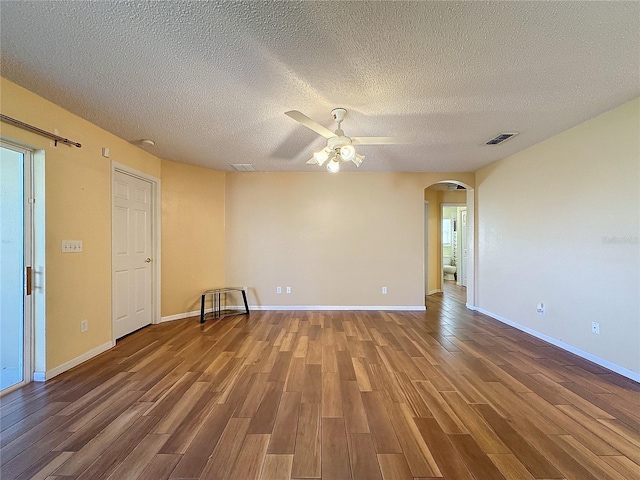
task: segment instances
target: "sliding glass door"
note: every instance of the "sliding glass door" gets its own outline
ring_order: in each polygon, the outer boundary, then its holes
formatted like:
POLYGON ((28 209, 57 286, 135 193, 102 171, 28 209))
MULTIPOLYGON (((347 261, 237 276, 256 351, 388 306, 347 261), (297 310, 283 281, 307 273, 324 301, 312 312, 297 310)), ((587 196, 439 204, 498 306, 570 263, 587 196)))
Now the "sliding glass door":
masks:
POLYGON ((29 200, 31 196, 31 152, 2 142, 0 146, 0 339, 0 394, 31 381, 30 352, 31 300, 31 224, 31 210, 29 200))

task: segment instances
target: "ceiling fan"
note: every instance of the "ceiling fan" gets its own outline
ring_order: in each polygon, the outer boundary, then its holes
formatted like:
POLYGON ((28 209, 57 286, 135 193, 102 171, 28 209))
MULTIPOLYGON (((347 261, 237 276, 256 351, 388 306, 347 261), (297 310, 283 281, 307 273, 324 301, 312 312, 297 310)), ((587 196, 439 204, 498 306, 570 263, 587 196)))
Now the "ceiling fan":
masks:
POLYGON ((345 136, 344 132, 341 128, 341 124, 347 114, 347 110, 343 108, 334 108, 331 112, 334 119, 338 125, 337 131, 332 132, 327 128, 311 119, 299 111, 294 110, 285 112, 286 115, 327 139, 327 146, 314 154, 307 164, 316 164, 321 167, 328 159, 327 169, 334 173, 339 171, 340 167, 340 161, 352 161, 358 168, 362 163, 364 156, 356 153, 354 145, 372 145, 399 144, 410 143, 413 139, 405 137, 351 137, 345 136))

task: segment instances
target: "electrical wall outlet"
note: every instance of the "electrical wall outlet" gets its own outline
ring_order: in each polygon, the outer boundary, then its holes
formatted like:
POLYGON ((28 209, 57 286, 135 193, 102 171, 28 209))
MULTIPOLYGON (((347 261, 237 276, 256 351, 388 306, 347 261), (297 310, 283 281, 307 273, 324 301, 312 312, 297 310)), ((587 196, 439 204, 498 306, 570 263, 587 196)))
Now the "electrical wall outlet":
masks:
POLYGON ((539 315, 544 316, 546 315, 546 310, 545 305, 541 302, 537 304, 536 310, 539 315))
POLYGON ((387 294, 387 288, 388 287, 384 286, 382 288, 382 294, 387 294))
POLYGON ((289 294, 291 293, 291 288, 292 287, 288 286, 286 288, 286 293, 289 294))
POLYGON ((600 333, 600 326, 599 322, 592 322, 592 325, 591 330, 593 334, 595 334, 599 335, 600 333))
POLYGON ((86 332, 88 329, 88 320, 82 320, 81 323, 81 332, 86 332))
POLYGON ((281 294, 282 293, 282 289, 281 286, 277 286, 276 291, 277 294, 281 294))

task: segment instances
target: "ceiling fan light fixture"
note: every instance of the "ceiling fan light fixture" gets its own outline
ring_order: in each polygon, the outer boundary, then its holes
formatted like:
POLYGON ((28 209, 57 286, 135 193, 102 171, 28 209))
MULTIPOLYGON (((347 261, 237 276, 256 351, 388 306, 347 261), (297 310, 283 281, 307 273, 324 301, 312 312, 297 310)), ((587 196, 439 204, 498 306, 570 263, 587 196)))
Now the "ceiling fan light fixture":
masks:
POLYGON ((336 108, 332 110, 332 115, 338 127, 334 132, 298 111, 293 110, 285 112, 286 115, 316 133, 327 139, 327 145, 323 151, 316 152, 311 159, 306 162, 308 164, 322 166, 329 158, 331 159, 327 165, 328 171, 336 173, 339 169, 340 161, 351 161, 358 167, 363 163, 364 155, 357 154, 354 145, 388 145, 410 143, 416 139, 409 137, 347 137, 341 127, 341 124, 347 114, 347 110, 343 108, 336 108))
POLYGON ((351 145, 345 145, 340 148, 340 156, 343 161, 353 161, 356 155, 355 148, 351 145))
POLYGON ((329 156, 326 148, 315 153, 314 152, 313 157, 318 166, 321 166, 328 160, 329 156))

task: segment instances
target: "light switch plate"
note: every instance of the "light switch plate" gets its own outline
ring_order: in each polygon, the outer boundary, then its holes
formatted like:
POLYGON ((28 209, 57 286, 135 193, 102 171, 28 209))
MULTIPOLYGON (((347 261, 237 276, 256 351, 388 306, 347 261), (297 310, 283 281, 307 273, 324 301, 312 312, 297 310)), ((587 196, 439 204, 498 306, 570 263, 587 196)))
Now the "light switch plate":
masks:
POLYGON ((62 240, 62 253, 79 253, 83 251, 83 244, 82 240, 62 240))

